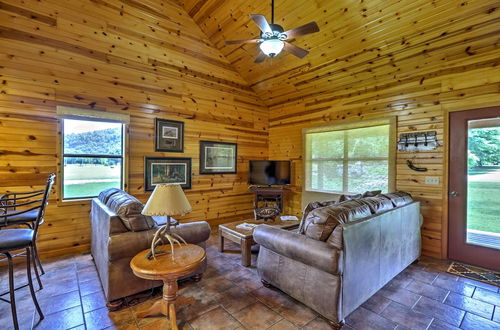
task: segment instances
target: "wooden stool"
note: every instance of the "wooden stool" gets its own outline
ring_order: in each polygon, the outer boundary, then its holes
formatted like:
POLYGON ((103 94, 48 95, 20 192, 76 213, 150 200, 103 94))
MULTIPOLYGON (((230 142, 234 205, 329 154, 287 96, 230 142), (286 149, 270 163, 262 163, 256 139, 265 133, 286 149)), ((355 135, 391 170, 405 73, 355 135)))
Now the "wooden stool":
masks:
POLYGON ((180 246, 175 246, 175 257, 174 261, 170 252, 170 245, 166 245, 157 247, 157 251, 162 252, 168 252, 165 254, 157 255, 156 259, 147 260, 146 256, 150 250, 145 250, 139 253, 131 260, 130 265, 135 275, 141 278, 152 280, 162 280, 164 284, 163 289, 163 295, 162 299, 154 303, 151 307, 137 315, 140 318, 153 315, 162 314, 166 316, 170 319, 171 328, 177 330, 175 306, 187 305, 194 303, 195 298, 177 297, 177 289, 178 291, 177 279, 187 275, 197 270, 206 257, 205 250, 197 245, 189 244, 180 246))

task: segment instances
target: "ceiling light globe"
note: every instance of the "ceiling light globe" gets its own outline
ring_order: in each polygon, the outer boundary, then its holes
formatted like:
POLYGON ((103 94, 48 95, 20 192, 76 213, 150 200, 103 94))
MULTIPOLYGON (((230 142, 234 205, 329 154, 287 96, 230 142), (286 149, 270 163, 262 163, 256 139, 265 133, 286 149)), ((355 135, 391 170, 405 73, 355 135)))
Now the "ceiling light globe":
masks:
POLYGON ((278 55, 282 50, 284 46, 284 42, 278 39, 267 39, 269 40, 264 40, 259 46, 262 52, 266 55, 270 57, 274 57, 278 55))

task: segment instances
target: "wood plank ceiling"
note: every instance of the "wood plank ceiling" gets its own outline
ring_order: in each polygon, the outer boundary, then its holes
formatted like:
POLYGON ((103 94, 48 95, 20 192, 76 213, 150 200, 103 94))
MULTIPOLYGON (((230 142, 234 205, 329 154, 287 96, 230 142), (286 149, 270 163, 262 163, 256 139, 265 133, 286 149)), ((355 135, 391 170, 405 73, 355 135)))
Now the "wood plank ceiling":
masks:
POLYGON ((498 36, 499 14, 496 8, 500 3, 496 0, 455 1, 403 0, 376 0, 354 1, 310 0, 304 1, 276 0, 275 21, 286 29, 292 28, 315 20, 322 30, 315 34, 299 37, 291 42, 312 52, 303 60, 284 52, 274 59, 267 59, 263 64, 254 64, 253 60, 258 53, 257 44, 233 45, 224 45, 225 40, 258 38, 259 28, 249 19, 248 14, 263 14, 270 20, 270 1, 252 1, 188 0, 183 2, 185 8, 212 41, 250 84, 266 104, 272 107, 311 97, 318 98, 326 94, 343 90, 355 91, 351 87, 356 81, 356 88, 364 90, 368 87, 373 87, 373 82, 399 84, 412 80, 419 81, 423 73, 422 66, 427 71, 440 67, 444 61, 449 64, 460 62, 479 51, 494 50, 498 36), (468 43, 472 46, 465 52, 468 43))
POLYGON ((263 14, 270 19, 270 1, 185 0, 182 5, 213 43, 240 73, 269 108, 269 157, 275 159, 292 159, 294 176, 292 191, 286 212, 300 215, 302 184, 302 128, 386 116, 397 116, 398 133, 413 131, 436 130, 442 145, 435 152, 397 153, 397 188, 410 192, 422 202, 422 211, 425 219, 423 227, 423 254, 446 258, 447 240, 447 170, 446 157, 447 115, 449 111, 464 110, 500 104, 500 54, 499 50, 500 26, 500 4, 498 0, 312 0, 276 0, 275 21, 286 30, 315 20, 321 29, 319 33, 296 38, 293 43, 311 51, 303 60, 286 53, 260 64, 252 63, 258 52, 257 44, 224 46, 224 40, 258 38, 259 30, 247 14, 263 14), (425 174, 410 171, 404 161, 415 157, 415 164, 430 168, 425 174), (424 176, 436 176, 441 180, 439 185, 425 185, 424 176))

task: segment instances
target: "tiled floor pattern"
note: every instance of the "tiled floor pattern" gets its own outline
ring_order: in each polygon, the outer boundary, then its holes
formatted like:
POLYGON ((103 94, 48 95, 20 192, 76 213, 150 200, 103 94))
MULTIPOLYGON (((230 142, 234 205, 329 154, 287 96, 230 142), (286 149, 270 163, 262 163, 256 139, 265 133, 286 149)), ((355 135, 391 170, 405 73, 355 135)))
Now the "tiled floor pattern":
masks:
MULTIPOLYGON (((498 287, 451 275, 446 273, 447 262, 425 258, 419 264, 410 266, 348 317, 344 329, 472 329, 476 330, 491 329, 500 329, 500 295, 498 287)), ((181 308, 178 313, 179 326, 183 329, 288 329, 330 329, 328 323, 307 307, 275 289, 263 288, 255 267, 246 268, 240 265, 240 256, 236 245, 226 244, 231 251, 220 254, 217 250, 217 236, 212 234, 207 249, 209 265, 201 283, 187 282, 179 286, 181 295, 197 297, 196 304, 181 308)), ((44 289, 36 293, 46 318, 39 324, 27 287, 17 291, 18 312, 21 329, 133 329, 169 329, 165 317, 136 318, 136 313, 151 304, 152 300, 114 312, 108 312, 103 294, 92 259, 89 255, 75 257, 45 262, 46 273, 43 277, 44 289)), ((0 301, 0 329, 12 328, 10 305, 0 301)), ((1 268, 0 286, 3 292, 7 287, 6 268, 1 268)), ((18 283, 24 281, 24 269, 21 264, 16 266, 18 283)))

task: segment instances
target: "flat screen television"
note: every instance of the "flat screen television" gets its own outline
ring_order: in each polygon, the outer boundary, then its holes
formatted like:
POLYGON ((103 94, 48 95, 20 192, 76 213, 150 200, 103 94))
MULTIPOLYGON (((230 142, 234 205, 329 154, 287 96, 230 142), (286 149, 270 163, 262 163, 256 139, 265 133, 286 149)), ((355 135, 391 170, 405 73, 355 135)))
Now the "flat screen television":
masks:
POLYGON ((249 165, 249 184, 254 185, 286 185, 290 184, 290 161, 257 160, 250 160, 249 165))

